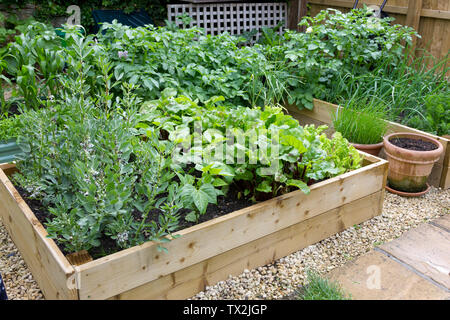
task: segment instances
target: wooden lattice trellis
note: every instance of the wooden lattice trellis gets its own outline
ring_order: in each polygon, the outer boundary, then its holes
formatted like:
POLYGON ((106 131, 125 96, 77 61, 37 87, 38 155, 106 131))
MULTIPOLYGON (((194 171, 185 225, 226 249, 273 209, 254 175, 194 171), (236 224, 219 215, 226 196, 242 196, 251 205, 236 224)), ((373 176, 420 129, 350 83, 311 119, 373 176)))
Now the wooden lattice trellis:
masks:
POLYGON ((234 35, 240 35, 253 30, 258 30, 257 34, 253 37, 253 42, 261 35, 260 31, 262 27, 268 27, 272 28, 282 22, 282 28, 277 32, 281 34, 287 23, 287 3, 212 3, 208 4, 178 4, 168 5, 168 20, 175 23, 181 28, 184 24, 178 17, 186 14, 192 18, 189 27, 196 26, 204 29, 207 34, 216 35, 226 31, 234 35))

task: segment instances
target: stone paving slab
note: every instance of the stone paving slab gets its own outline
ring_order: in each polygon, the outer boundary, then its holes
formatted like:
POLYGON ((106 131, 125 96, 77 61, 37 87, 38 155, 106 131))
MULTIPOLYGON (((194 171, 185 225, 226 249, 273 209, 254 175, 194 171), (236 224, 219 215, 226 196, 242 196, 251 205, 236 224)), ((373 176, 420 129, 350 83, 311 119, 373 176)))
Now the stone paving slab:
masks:
POLYGON ((450 233, 439 227, 429 224, 422 224, 416 228, 408 231, 399 238, 384 244, 378 247, 428 277, 449 289, 450 289, 450 233))
POLYGON ((437 219, 433 221, 433 224, 438 226, 444 229, 449 232, 450 232, 450 214, 446 214, 446 215, 437 219))
POLYGON ((347 263, 342 267, 336 269, 330 272, 329 278, 339 283, 346 293, 350 293, 353 300, 450 300, 450 293, 444 289, 428 281, 409 269, 380 252, 373 250, 354 260, 347 263))

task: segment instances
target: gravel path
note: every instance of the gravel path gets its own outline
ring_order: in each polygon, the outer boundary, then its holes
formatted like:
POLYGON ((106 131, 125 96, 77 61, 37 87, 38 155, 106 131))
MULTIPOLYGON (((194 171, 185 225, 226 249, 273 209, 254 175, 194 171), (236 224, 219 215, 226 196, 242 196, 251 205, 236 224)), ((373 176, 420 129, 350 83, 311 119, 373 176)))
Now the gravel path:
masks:
MULTIPOLYGON (((307 269, 312 269, 323 275, 329 271, 344 264, 348 261, 365 253, 375 246, 398 237, 403 233, 421 223, 432 220, 450 212, 450 189, 443 190, 432 187, 430 191, 424 196, 419 198, 405 198, 386 192, 385 201, 383 207, 383 214, 361 224, 350 228, 340 233, 276 261, 272 264, 252 270, 246 270, 240 275, 221 282, 196 295, 191 299, 279 299, 294 292, 297 287, 304 284, 307 269)), ((4 226, 0 220, 0 271, 4 280, 9 299, 43 299, 43 295, 9 236, 4 226)))
POLYGON ((7 291, 8 299, 13 300, 39 300, 44 299, 43 295, 39 287, 22 258, 20 253, 12 241, 0 218, 0 271, 7 291))

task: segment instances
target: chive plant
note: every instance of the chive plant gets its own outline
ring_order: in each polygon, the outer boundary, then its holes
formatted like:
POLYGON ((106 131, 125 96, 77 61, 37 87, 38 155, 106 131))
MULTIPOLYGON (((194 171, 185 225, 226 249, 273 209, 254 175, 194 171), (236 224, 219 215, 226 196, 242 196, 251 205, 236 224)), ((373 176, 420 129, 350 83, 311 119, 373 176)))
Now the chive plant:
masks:
POLYGON ((381 103, 373 102, 368 102, 364 100, 351 100, 346 106, 337 110, 332 116, 333 125, 336 131, 340 132, 343 136, 345 138, 351 142, 361 144, 375 144, 381 142, 387 129, 387 123, 385 120, 387 117, 387 108, 381 103))

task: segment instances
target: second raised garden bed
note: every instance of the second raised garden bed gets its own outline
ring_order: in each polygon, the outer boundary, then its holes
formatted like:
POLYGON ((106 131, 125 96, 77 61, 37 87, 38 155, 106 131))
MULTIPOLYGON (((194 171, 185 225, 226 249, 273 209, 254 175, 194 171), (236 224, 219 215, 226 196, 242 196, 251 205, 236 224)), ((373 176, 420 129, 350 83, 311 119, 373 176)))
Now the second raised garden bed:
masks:
MULTIPOLYGON (((388 129, 386 134, 402 132, 419 133, 438 140, 443 146, 444 150, 438 162, 434 164, 432 172, 429 177, 428 183, 433 186, 445 189, 450 188, 450 141, 449 137, 440 137, 415 129, 393 122, 388 122, 389 124, 388 129)), ((314 108, 310 110, 305 109, 299 110, 295 105, 285 106, 289 114, 299 121, 301 125, 311 124, 320 125, 324 124, 330 127, 329 128, 326 134, 330 135, 334 132, 331 114, 337 111, 340 106, 317 99, 314 99, 314 108)), ((384 149, 382 149, 379 156, 385 159, 384 149)))
POLYGON ((7 177, 15 171, 14 165, 0 165, 0 216, 13 240, 47 299, 181 299, 188 298, 231 275, 241 274, 243 270, 265 265, 381 213, 387 174, 387 161, 364 153, 364 162, 361 168, 312 185, 310 194, 306 195, 299 190, 248 207, 177 232, 181 236, 165 245, 169 253, 158 252, 156 243, 149 242, 79 265, 71 264, 52 239, 47 238, 47 232, 7 177))

